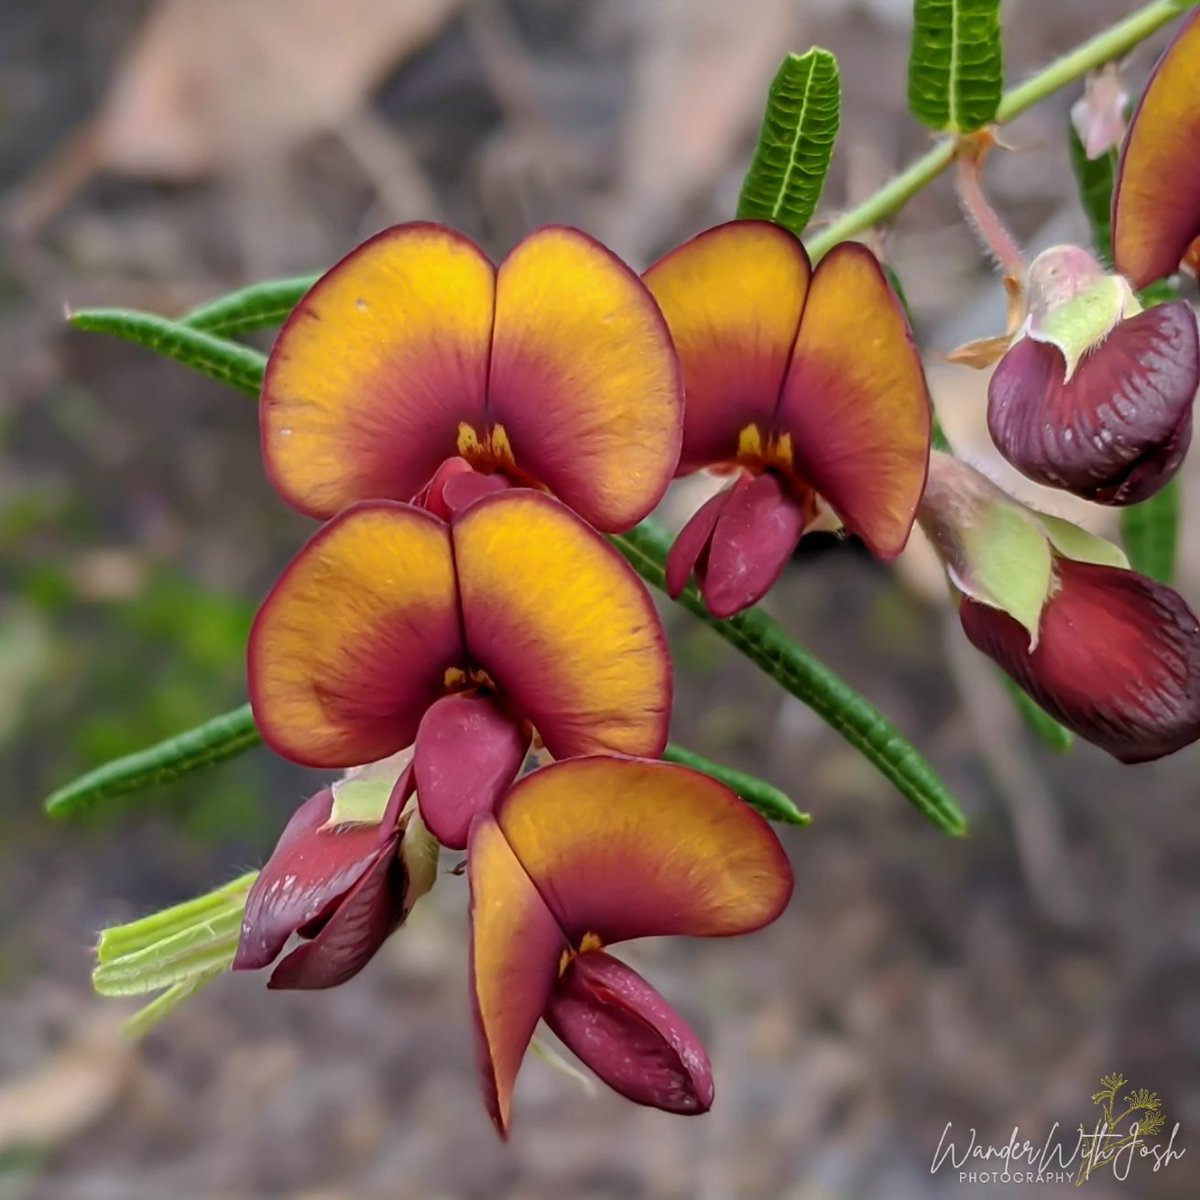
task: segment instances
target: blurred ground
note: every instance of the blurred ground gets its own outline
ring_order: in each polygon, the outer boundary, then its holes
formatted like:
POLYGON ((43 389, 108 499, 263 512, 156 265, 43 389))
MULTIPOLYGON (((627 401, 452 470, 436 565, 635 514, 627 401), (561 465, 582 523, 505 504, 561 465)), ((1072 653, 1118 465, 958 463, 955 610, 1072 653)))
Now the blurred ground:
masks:
MULTIPOLYGON (((43 1, 0 6, 0 203, 7 231, 0 268, 0 938, 0 1198, 86 1200, 224 1197, 809 1200, 1031 1195, 1041 1187, 967 1185, 929 1167, 945 1122, 995 1143, 1094 1120, 1089 1097, 1107 1071, 1159 1092, 1189 1154, 1156 1176, 1139 1163, 1126 1184, 1096 1177, 1089 1196, 1173 1200, 1200 1195, 1200 832, 1194 751, 1157 766, 1124 770, 1088 749, 1058 760, 1029 742, 987 671, 950 627, 926 568, 910 562, 902 584, 847 546, 804 553, 769 606, 923 747, 970 807, 972 835, 958 844, 938 836, 830 731, 684 614, 667 613, 679 662, 678 738, 777 780, 817 817, 811 830, 787 835, 799 883, 790 912, 763 935, 730 943, 644 945, 634 959, 705 1033, 717 1067, 718 1103, 709 1117, 683 1122, 596 1095, 532 1060, 521 1078, 513 1143, 496 1142, 475 1091, 465 991, 462 880, 448 878, 362 978, 324 996, 266 995, 258 979, 222 979, 138 1048, 116 1041, 121 1008, 89 996, 89 946, 100 925, 182 898, 258 862, 311 780, 260 752, 82 828, 47 825, 38 800, 77 771, 241 702, 242 643, 255 602, 310 528, 272 495, 259 470, 254 409, 242 398, 136 349, 63 331, 63 304, 133 304, 170 313, 250 279, 320 267, 387 222, 431 215, 455 222, 496 253, 546 219, 583 224, 638 265, 732 210, 770 75, 784 50, 821 43, 839 54, 847 96, 824 212, 858 200, 926 143, 903 107, 908 4, 900 0, 592 0, 285 0, 43 1)), ((1003 304, 941 181, 907 208, 885 240, 931 354, 999 329, 1003 304)), ((1029 245, 1085 237, 1062 147, 1070 90, 1009 130, 1014 152, 991 168, 994 198, 1029 245)), ((1008 77, 1016 79, 1130 8, 1118 0, 1007 3, 1008 77)), ((961 368, 933 367, 932 382, 948 427, 977 454, 984 380, 961 368)), ((1196 521, 1190 521, 1182 590, 1200 601, 1196 521)), ((1139 83, 1163 36, 1130 63, 1139 83)))

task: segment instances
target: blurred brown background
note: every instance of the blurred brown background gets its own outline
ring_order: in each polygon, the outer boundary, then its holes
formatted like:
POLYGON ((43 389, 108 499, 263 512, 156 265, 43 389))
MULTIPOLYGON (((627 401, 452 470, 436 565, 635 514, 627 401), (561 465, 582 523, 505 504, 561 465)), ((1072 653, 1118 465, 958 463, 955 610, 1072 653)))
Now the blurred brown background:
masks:
MULTIPOLYGON (((90 947, 97 928, 207 888, 262 860, 285 817, 314 781, 261 752, 73 827, 46 823, 39 799, 78 771, 241 702, 243 641, 256 601, 311 527, 273 496, 259 469, 254 405, 147 352, 63 329, 63 304, 131 304, 170 314, 251 279, 321 268, 384 224, 417 217, 449 220, 496 253, 545 220, 583 224, 637 266, 733 210, 771 74, 784 51, 820 43, 839 55, 845 90, 842 131, 822 211, 832 214, 860 199, 928 143, 903 104, 910 5, 906 0, 197 0, 0 2, 0 779, 0 1199, 68 1200, 236 1197, 564 1200, 618 1198, 865 1200, 1042 1195, 1046 1187, 967 1185, 929 1164, 946 1121, 995 1143, 1094 1120, 1089 1097, 1107 1071, 1160 1093, 1188 1155, 1156 1176, 1139 1163, 1124 1185, 1099 1175, 1088 1196, 1171 1200, 1200 1195, 1200 823, 1195 753, 1129 770, 1086 748, 1063 760, 1035 745, 943 609, 937 576, 917 545, 897 577, 847 545, 808 544, 768 607, 918 741, 966 803, 973 832, 958 843, 937 834, 832 732, 684 613, 666 612, 678 660, 677 737, 783 784, 816 818, 811 830, 786 834, 798 877, 792 909, 763 935, 727 943, 643 944, 629 956, 700 1028, 714 1056, 719 1098, 711 1115, 687 1121, 637 1109, 529 1060, 520 1083, 513 1143, 496 1141, 476 1092, 466 997, 462 880, 448 876, 362 977, 332 994, 266 995, 260 978, 221 979, 140 1046, 122 1046, 115 1030, 128 1009, 89 995, 90 947)), ((964 451, 982 457, 982 377, 938 364, 938 352, 1001 327, 1003 302, 942 180, 911 204, 879 244, 906 284, 944 420, 964 451)), ((989 166, 993 197, 1029 247, 1086 238, 1063 147, 1072 87, 1005 132, 1015 150, 989 166)), ((1005 5, 1008 79, 1017 79, 1133 7, 1121 0, 1013 0, 1005 5)), ((1183 592, 1200 602, 1200 535, 1189 478, 1183 592)), ((1167 36, 1160 33, 1128 65, 1136 87, 1167 36)), ((695 501, 683 489, 664 515, 679 519, 695 501)))

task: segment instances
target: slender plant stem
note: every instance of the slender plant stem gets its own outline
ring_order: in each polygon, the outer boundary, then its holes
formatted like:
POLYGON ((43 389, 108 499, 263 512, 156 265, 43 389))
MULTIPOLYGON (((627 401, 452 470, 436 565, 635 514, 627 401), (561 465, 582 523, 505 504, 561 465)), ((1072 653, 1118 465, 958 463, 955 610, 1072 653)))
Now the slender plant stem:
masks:
MULTIPOLYGON (((1154 0, 1138 11, 1077 47, 1004 95, 997 111, 995 122, 999 126, 1009 122, 1043 99, 1089 71, 1121 56, 1162 26, 1195 4, 1196 0, 1154 0)), ((939 142, 865 201, 839 218, 807 242, 809 253, 815 259, 821 257, 837 243, 851 238, 894 214, 913 196, 949 167, 955 157, 956 141, 948 138, 939 142)))

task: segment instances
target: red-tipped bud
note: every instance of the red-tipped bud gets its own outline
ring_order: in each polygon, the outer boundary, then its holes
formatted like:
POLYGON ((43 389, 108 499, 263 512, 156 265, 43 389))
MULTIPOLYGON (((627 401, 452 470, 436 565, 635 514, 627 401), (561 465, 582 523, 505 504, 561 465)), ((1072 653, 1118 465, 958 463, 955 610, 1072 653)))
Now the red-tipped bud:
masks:
POLYGON ((1041 254, 1031 268, 1028 287, 1029 317, 1026 327, 998 364, 989 385, 988 424, 995 443, 1005 458, 1030 479, 1100 503, 1124 505, 1144 500, 1165 486, 1178 470, 1191 440, 1193 400, 1200 382, 1200 344, 1195 317, 1186 301, 1171 302, 1143 312, 1123 278, 1105 275, 1091 257, 1076 247, 1059 247, 1041 254))
POLYGON ((295 812, 248 896, 233 970, 255 970, 273 963, 294 933, 306 940, 279 963, 268 982, 270 988, 321 989, 341 984, 360 971, 405 918, 415 900, 431 886, 436 862, 436 845, 430 857, 430 840, 411 808, 402 817, 401 810, 411 790, 412 769, 406 769, 396 782, 354 778, 314 794, 295 812), (334 791, 344 789, 344 801, 334 791))
POLYGON ((1027 630, 1005 613, 964 597, 959 611, 964 631, 976 648, 993 658, 1048 712, 1077 734, 1129 764, 1165 756, 1200 738, 1200 622, 1177 593, 1134 572, 1115 567, 1076 561, 1055 555, 1056 592, 1043 609, 1037 645, 1031 650, 1027 630))
POLYGON ((551 1029, 600 1079, 629 1100, 676 1114, 690 1115, 707 1112, 713 1102, 714 1088, 709 1057, 695 1032, 638 973, 603 951, 589 950, 573 958, 556 985, 544 1016, 551 1029))

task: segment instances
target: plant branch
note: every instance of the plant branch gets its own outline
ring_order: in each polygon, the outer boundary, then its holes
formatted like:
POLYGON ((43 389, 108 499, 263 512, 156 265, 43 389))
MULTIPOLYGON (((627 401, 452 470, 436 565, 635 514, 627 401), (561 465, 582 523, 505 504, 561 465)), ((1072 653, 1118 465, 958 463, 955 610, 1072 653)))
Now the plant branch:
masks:
MULTIPOLYGON (((1005 125, 1048 96, 1106 62, 1117 59, 1193 4, 1195 0, 1156 0, 1062 56, 1024 82, 1005 93, 996 114, 996 125, 1005 125)), ((956 155, 956 140, 950 138, 940 141, 868 199, 839 218, 806 243, 812 259, 820 258, 839 242, 846 240, 895 214, 914 196, 949 167, 956 155)))

